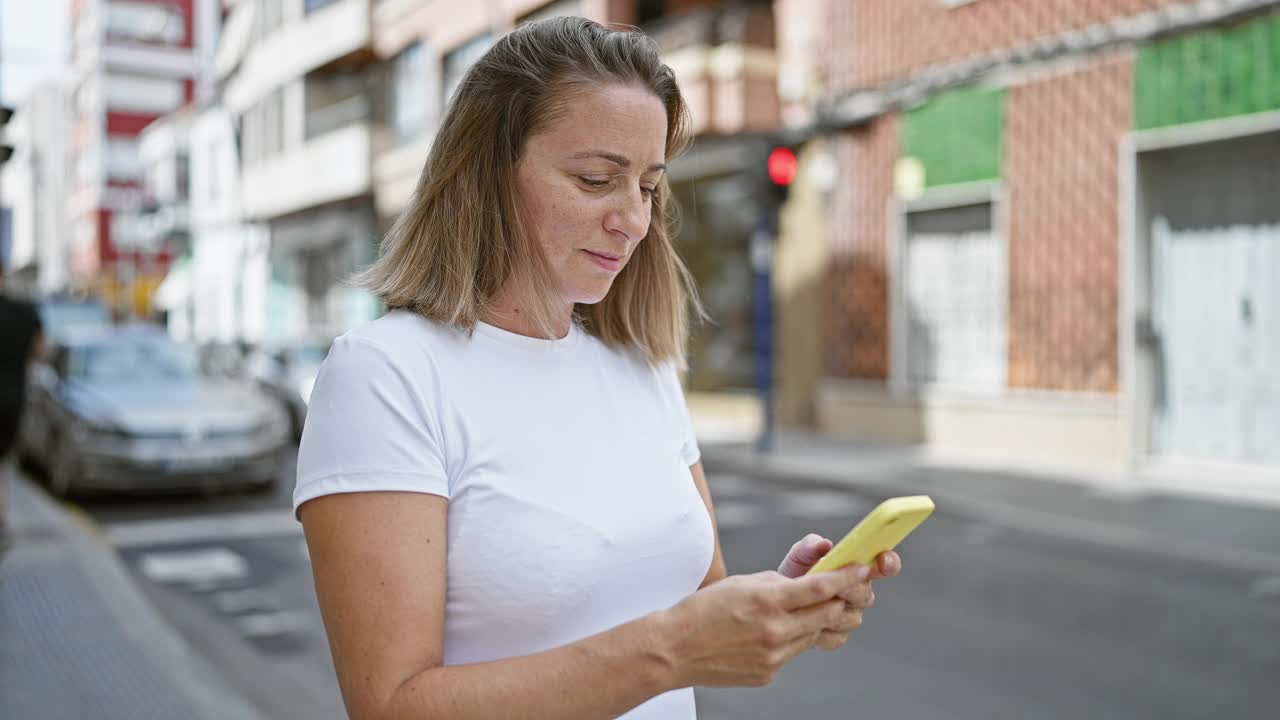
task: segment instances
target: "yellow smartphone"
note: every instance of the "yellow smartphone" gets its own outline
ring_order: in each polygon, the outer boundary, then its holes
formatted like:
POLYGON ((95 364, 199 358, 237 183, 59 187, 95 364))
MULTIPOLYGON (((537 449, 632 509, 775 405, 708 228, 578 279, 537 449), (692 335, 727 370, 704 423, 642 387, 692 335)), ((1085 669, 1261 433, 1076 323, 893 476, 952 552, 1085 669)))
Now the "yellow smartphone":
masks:
POLYGON ((890 498, 880 504, 851 530, 820 560, 805 574, 834 570, 852 564, 871 565, 880 554, 894 548, 932 513, 935 506, 930 497, 921 495, 890 498))

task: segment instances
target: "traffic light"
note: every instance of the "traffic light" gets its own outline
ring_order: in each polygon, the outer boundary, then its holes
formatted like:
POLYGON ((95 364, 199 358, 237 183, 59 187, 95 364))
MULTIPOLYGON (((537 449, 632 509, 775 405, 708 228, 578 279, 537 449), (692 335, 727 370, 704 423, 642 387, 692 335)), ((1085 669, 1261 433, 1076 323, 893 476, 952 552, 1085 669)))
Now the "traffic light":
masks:
POLYGON ((12 117, 14 109, 0 105, 0 166, 4 165, 12 156, 14 151, 13 146, 3 141, 3 129, 8 123, 12 117))
POLYGON ((791 147, 784 145, 779 145, 772 148, 767 159, 767 172, 770 180, 776 187, 783 188, 789 187, 796 177, 798 166, 798 161, 794 151, 791 147))
POLYGON ((752 173, 756 178, 762 204, 767 208, 775 210, 787 201, 790 188, 798 174, 798 160, 795 147, 774 137, 763 138, 752 173))

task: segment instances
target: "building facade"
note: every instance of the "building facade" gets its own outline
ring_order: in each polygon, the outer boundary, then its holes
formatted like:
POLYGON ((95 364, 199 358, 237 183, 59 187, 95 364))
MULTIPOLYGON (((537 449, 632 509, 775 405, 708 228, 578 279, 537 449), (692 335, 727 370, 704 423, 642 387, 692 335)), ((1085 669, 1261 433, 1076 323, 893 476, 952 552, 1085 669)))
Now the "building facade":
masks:
POLYGON ((123 315, 148 315, 151 293, 164 275, 173 253, 171 248, 151 244, 137 218, 148 202, 145 191, 145 167, 138 144, 138 133, 157 119, 187 105, 209 90, 199 70, 212 61, 219 8, 217 0, 76 0, 72 4, 72 123, 70 146, 70 275, 73 286, 98 292, 123 315))
POLYGON ((271 343, 297 339, 326 339, 377 315, 379 303, 365 292, 344 286, 340 279, 374 258, 378 235, 373 209, 372 163, 377 150, 388 142, 382 98, 383 71, 372 51, 372 1, 366 0, 242 0, 231 5, 219 72, 225 72, 220 103, 239 132, 239 211, 242 221, 267 228, 269 237, 263 341, 271 343))
POLYGON ((835 169, 834 183, 814 196, 825 239, 820 373, 809 394, 814 423, 825 430, 1109 470, 1171 472, 1202 464, 1261 469, 1268 483, 1280 459, 1280 267, 1280 10, 1275 2, 1198 3, 1149 0, 1029 4, 1015 0, 826 2, 821 73, 824 79, 807 152, 835 169))

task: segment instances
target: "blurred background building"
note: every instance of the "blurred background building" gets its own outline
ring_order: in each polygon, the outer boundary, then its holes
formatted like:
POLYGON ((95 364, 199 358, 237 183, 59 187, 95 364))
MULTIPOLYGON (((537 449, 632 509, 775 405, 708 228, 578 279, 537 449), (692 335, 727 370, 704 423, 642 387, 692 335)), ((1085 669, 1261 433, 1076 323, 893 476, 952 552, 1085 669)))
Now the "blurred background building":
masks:
POLYGON ((1275 466, 1280 418, 1280 193, 1280 18, 1273 2, 1050 2, 830 2, 817 126, 839 175, 821 212, 828 244, 820 340, 811 347, 822 359, 818 381, 800 387, 820 428, 1097 468, 1146 468, 1204 461, 1275 466))
POLYGON ((763 327, 753 309, 751 236, 769 209, 759 193, 763 146, 784 144, 797 152, 800 168, 781 207, 778 238, 764 256, 773 290, 772 373, 778 423, 834 433, 1118 472, 1196 468, 1205 463, 1274 471, 1280 458, 1280 149, 1280 1, 1137 0, 1029 2, 1017 0, 485 0, 79 0, 72 8, 73 63, 65 79, 31 95, 8 128, 20 146, 3 176, 5 204, 14 213, 8 253, 39 290, 90 289, 127 315, 163 314, 172 334, 198 341, 267 344, 325 340, 382 312, 377 300, 341 280, 374 258, 378 241, 407 205, 440 118, 465 70, 502 34, 531 19, 567 13, 638 26, 656 38, 692 109, 696 143, 668 173, 681 215, 679 242, 714 322, 698 328, 691 342, 690 394, 760 423, 753 364, 763 327))
POLYGON ((31 293, 48 293, 64 288, 68 282, 65 254, 70 228, 68 212, 67 141, 71 129, 67 90, 61 80, 53 79, 42 83, 32 90, 7 124, 6 142, 12 150, 11 158, 0 167, 0 193, 3 199, 0 217, 4 240, 0 250, 0 259, 12 285, 31 293))
MULTIPOLYGON (((151 295, 166 273, 173 255, 184 249, 156 241, 161 237, 149 229, 143 213, 154 200, 146 186, 146 168, 139 146, 139 134, 152 122, 187 105, 211 90, 201 70, 209 65, 217 37, 217 0, 158 2, 146 0, 76 0, 71 7, 71 65, 69 72, 72 120, 69 146, 70 224, 68 268, 71 286, 96 292, 120 314, 145 317, 151 313, 151 295)), ((186 167, 175 174, 181 184, 186 182, 186 167)))

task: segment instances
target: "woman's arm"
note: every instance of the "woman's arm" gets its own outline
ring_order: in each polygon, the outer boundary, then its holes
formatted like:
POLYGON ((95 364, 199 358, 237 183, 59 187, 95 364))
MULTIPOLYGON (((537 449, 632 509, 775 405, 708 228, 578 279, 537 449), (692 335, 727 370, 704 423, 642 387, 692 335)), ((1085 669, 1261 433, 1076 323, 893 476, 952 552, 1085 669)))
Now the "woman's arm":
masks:
POLYGON ((711 520, 714 537, 714 552, 712 561, 707 574, 700 587, 706 587, 726 577, 727 571, 721 548, 718 531, 718 525, 713 507, 712 500, 701 461, 689 466, 696 486, 704 502, 711 520))
POLYGON ((318 598, 347 711, 353 719, 510 717, 599 718, 615 716, 676 685, 661 639, 667 634, 657 627, 662 619, 653 615, 570 645, 542 653, 492 662, 452 667, 442 667, 443 626, 445 601, 447 499, 429 494, 371 492, 324 496, 304 503, 300 510, 312 562, 318 598))
POLYGON ((355 720, 390 720, 400 718, 613 718, 667 690, 694 685, 764 685, 787 660, 812 647, 822 631, 839 621, 845 606, 839 595, 860 580, 852 574, 839 571, 802 579, 787 579, 775 572, 730 578, 691 596, 675 606, 568 645, 535 654, 483 663, 443 667, 443 638, 447 560, 446 547, 447 499, 416 493, 371 492, 320 496, 300 506, 320 607, 348 714, 355 720))

